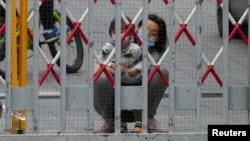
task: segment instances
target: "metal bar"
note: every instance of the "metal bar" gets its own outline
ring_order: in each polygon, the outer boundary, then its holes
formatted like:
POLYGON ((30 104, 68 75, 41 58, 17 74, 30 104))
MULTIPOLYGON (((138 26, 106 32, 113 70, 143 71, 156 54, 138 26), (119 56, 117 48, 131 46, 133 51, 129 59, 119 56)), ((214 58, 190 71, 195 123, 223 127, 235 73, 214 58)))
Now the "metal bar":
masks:
MULTIPOLYGON (((61 34, 60 39, 61 54, 59 51, 58 54, 60 54, 60 72, 61 82, 60 82, 59 77, 56 77, 58 75, 52 67, 52 73, 53 75, 59 83, 61 87, 60 88, 60 132, 62 133, 66 133, 66 61, 68 57, 66 47, 66 33, 67 35, 66 28, 67 30, 66 21, 66 6, 67 0, 61 0, 60 5, 61 11, 60 16, 61 14, 60 23, 61 34)), ((54 63, 54 60, 59 60, 56 58, 57 56, 53 59, 52 63, 54 63)))
POLYGON ((40 132, 39 131, 38 125, 39 117, 39 87, 38 83, 39 69, 39 50, 37 49, 40 49, 39 44, 39 13, 40 1, 34 0, 34 16, 33 20, 34 26, 34 31, 33 48, 33 75, 32 79, 33 78, 34 96, 34 104, 33 119, 33 123, 34 123, 33 127, 33 131, 36 133, 40 132))
POLYGON ((228 77, 229 77, 228 69, 229 63, 228 58, 229 60, 228 51, 229 44, 228 37, 228 30, 229 26, 228 19, 229 7, 229 3, 228 1, 224 1, 223 4, 224 4, 222 12, 223 14, 223 53, 223 78, 224 82, 223 87, 223 105, 222 110, 223 108, 223 113, 225 124, 228 124, 229 122, 229 107, 228 103, 229 99, 228 93, 229 81, 228 77))
MULTIPOLYGON (((33 9, 28 17, 28 23, 29 23, 31 19, 32 19, 34 15, 34 12, 33 9)), ((44 0, 39 0, 39 8, 41 6, 44 0)))
POLYGON ((89 36, 88 53, 89 57, 88 62, 88 68, 90 68, 88 72, 89 73, 88 77, 89 93, 89 105, 88 124, 88 129, 93 129, 93 125, 94 121, 93 117, 94 117, 94 105, 93 101, 94 97, 93 95, 94 91, 93 80, 93 72, 91 68, 94 68, 94 64, 93 62, 94 58, 93 54, 97 55, 94 51, 94 18, 94 4, 92 0, 89 0, 88 9, 89 7, 89 28, 88 26, 89 31, 88 38, 89 36))
POLYGON ((195 12, 196 18, 196 37, 197 41, 196 48, 196 61, 195 65, 196 71, 195 69, 196 77, 196 100, 197 98, 196 105, 197 109, 196 110, 197 131, 201 131, 202 127, 201 114, 201 92, 202 86, 200 77, 202 73, 202 38, 202 1, 200 0, 196 0, 196 14, 195 12))
MULTIPOLYGON (((148 69, 143 69, 142 76, 142 90, 144 94, 143 97, 143 103, 142 118, 142 133, 147 133, 148 117, 148 84, 147 79, 148 73, 148 69)), ((149 5, 148 0, 142 0, 142 6, 141 10, 138 12, 138 16, 140 14, 141 16, 141 12, 143 12, 142 19, 142 23, 145 23, 142 25, 143 31, 143 41, 148 41, 145 39, 149 37, 147 36, 148 30, 148 24, 144 24, 147 23, 148 23, 148 11, 149 5), (142 10, 143 8, 143 11, 140 11, 142 10)), ((143 60, 142 63, 143 68, 147 68, 148 60, 146 56, 151 53, 148 53, 148 46, 146 42, 144 42, 142 50, 142 54, 143 58, 141 59, 143 60)))
POLYGON ((115 31, 116 35, 115 38, 116 42, 115 43, 116 47, 115 54, 115 64, 117 68, 115 71, 115 112, 114 110, 115 116, 115 133, 120 133, 121 119, 121 99, 120 100, 121 94, 121 70, 120 64, 121 60, 121 24, 121 12, 122 6, 121 8, 122 3, 121 0, 116 0, 115 3, 115 31))
POLYGON ((175 130, 175 82, 174 84, 175 80, 175 39, 174 35, 175 23, 175 0, 170 0, 170 4, 169 13, 170 17, 169 18, 170 23, 169 26, 170 28, 168 29, 169 41, 170 55, 171 53, 170 60, 169 77, 169 86, 170 84, 169 89, 169 116, 168 125, 169 123, 170 132, 174 132, 175 130))
POLYGON ((6 84, 7 84, 5 104, 6 108, 5 123, 5 130, 4 130, 6 134, 8 134, 10 133, 11 125, 11 112, 12 114, 11 107, 11 82, 12 84, 11 79, 12 72, 11 74, 12 68, 12 63, 11 65, 12 60, 11 55, 11 48, 10 48, 12 44, 11 36, 11 32, 12 14, 11 9, 12 5, 11 0, 6 0, 6 11, 5 15, 6 19, 6 38, 6 46, 9 46, 6 49, 6 63, 7 61, 6 70, 6 84))

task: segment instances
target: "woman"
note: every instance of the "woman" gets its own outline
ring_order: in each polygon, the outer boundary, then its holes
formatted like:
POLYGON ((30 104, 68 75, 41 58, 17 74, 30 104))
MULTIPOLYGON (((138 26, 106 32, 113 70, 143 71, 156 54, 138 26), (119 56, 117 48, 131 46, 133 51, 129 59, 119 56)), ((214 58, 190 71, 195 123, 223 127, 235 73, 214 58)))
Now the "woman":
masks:
MULTIPOLYGON (((104 120, 97 124, 94 128, 94 133, 100 133, 109 132, 113 130, 114 126, 114 102, 115 94, 114 96, 115 91, 108 81, 108 80, 104 74, 100 76, 100 77, 94 86, 94 104, 96 112, 101 115, 104 120)), ((156 62, 159 60, 166 48, 167 44, 167 31, 166 25, 163 19, 151 13, 148 17, 148 46, 148 50, 156 62)), ((159 75, 155 75, 148 86, 148 132, 167 132, 167 129, 162 126, 155 120, 154 116, 156 113, 157 108, 164 94, 166 87, 163 82, 159 75)), ((122 122, 126 121, 126 116, 130 117, 134 114, 132 112, 122 111, 121 116, 122 122)), ((138 36, 142 31, 142 20, 138 26, 138 36)), ((164 68, 160 68, 167 78, 168 76, 168 71, 164 68)), ((149 72, 153 68, 153 64, 149 64, 148 67, 149 72)), ((124 125, 123 123, 120 125, 124 125)))
MULTIPOLYGON (((148 51, 154 59, 156 63, 157 62, 158 62, 165 50, 168 42, 167 32, 167 28, 164 20, 158 16, 154 14, 150 14, 148 17, 148 51)), ((155 120, 154 115, 156 115, 157 108, 163 96, 166 89, 166 87, 159 75, 155 75, 148 86, 148 133, 155 132, 165 133, 168 132, 167 129, 162 126, 155 120)), ((142 21, 140 21, 138 25, 138 34, 141 40, 143 38, 142 35, 142 21)), ((135 123, 135 128, 134 126, 133 132, 137 132, 135 133, 141 132, 141 124, 139 123, 135 123)), ((165 75, 168 79, 168 72, 166 68, 161 67, 161 70, 165 75)), ((150 61, 148 61, 148 72, 150 72, 153 67, 153 63, 152 65, 150 61)))

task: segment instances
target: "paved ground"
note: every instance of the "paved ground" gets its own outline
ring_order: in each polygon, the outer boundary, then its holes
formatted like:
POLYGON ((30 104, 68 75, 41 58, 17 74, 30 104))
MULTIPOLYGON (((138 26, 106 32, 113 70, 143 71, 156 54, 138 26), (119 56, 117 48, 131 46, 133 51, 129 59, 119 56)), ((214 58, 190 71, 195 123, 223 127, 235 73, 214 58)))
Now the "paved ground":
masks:
MULTIPOLYGON (((195 76, 195 48, 191 44, 184 34, 183 34, 176 44, 176 57, 178 58, 176 61, 176 85, 187 86, 191 86, 196 85, 195 76)), ((203 28, 202 29, 202 44, 203 52, 210 62, 214 57, 219 50, 222 44, 222 38, 218 35, 216 20, 216 1, 205 1, 203 6, 202 21, 203 28)), ((247 73, 248 75, 247 47, 241 39, 234 39, 230 42, 229 59, 229 82, 230 86, 248 86, 247 73)), ((108 39, 108 27, 111 20, 115 15, 114 6, 106 1, 99 1, 95 4, 94 29, 94 46, 97 52, 108 39)), ((40 101, 40 116, 39 123, 40 133, 57 133, 60 127, 59 118, 60 113, 59 108, 60 100, 57 98, 42 98, 40 101)), ((202 97, 201 108, 202 132, 206 132, 207 124, 224 124, 223 111, 222 106, 223 101, 221 97, 212 97, 202 97)), ((71 111, 67 113, 67 133, 87 133, 87 111, 71 111)), ((197 119, 195 117, 196 112, 193 110, 178 110, 176 113, 176 132, 196 132, 196 123, 197 119)), ((67 75, 67 86, 85 86, 86 83, 88 55, 87 46, 85 46, 85 55, 83 67, 76 73, 67 75)), ((50 74, 39 89, 44 96, 57 95, 59 90, 59 86, 50 74)), ((154 13, 159 15, 165 19, 168 24, 169 20, 169 8, 160 0, 158 1, 152 1, 152 2, 149 8, 149 13, 154 13)), ((176 11, 182 20, 184 21, 194 6, 194 1, 178 0, 176 3, 176 11)), ((202 86, 202 92, 216 94, 222 92, 222 89, 215 80, 214 77, 210 74, 202 86)), ((232 124, 247 124, 247 111, 243 110, 234 110, 229 112, 229 122, 232 124)), ((156 117, 163 125, 168 126, 168 99, 166 96, 159 105, 158 112, 156 117)), ((127 1, 122 4, 124 13, 132 18, 139 10, 141 2, 140 0, 136 0, 132 1, 127 1)), ((87 7, 87 3, 74 0, 76 1, 68 3, 68 7, 77 20, 81 15, 87 7)), ((223 76, 223 53, 215 64, 215 69, 222 79, 223 76)), ((195 15, 188 25, 188 29, 195 39, 195 15)), ((46 67, 45 63, 41 61, 39 65, 39 74, 42 74, 46 67)), ((88 32, 88 17, 82 27, 87 34, 88 32)), ((2 132, 4 125, 4 119, 0 119, 0 133, 2 132)), ((32 71, 29 71, 29 82, 32 86, 32 71)), ((0 84, 0 93, 4 93, 4 87, 0 84)), ((164 62, 167 66, 171 64, 168 59, 164 62)), ((101 118, 96 115, 95 118, 95 123, 101 118)), ((30 64, 32 63, 32 57, 28 59, 30 64)), ((206 69, 205 62, 202 70, 206 69)), ((29 65, 29 70, 32 70, 32 66, 29 65)), ((132 123, 129 126, 131 130, 133 125, 132 123)), ((174 31, 178 31, 178 25, 174 31)), ((60 69, 55 65, 56 70, 60 69)), ((30 130, 31 125, 28 125, 29 129, 30 130)), ((29 121, 32 118, 28 117, 29 121)), ((168 88, 166 92, 168 94, 168 88)))

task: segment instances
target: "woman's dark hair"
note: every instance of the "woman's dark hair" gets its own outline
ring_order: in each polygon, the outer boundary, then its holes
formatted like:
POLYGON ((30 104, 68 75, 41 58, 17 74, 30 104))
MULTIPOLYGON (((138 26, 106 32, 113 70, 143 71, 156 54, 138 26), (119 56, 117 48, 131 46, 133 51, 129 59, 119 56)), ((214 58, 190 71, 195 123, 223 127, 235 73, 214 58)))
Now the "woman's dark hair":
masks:
MULTIPOLYGON (((164 52, 168 43, 167 30, 166 24, 164 20, 158 16, 154 14, 149 14, 148 16, 148 20, 150 20, 154 22, 159 26, 158 37, 159 38, 156 42, 154 47, 153 47, 156 51, 160 52, 164 52)), ((138 28, 140 28, 142 25, 142 19, 138 24, 138 28)))
MULTIPOLYGON (((114 17, 110 24, 109 29, 109 34, 111 38, 111 36, 113 31, 115 31, 115 19, 114 17)), ((127 27, 126 23, 121 19, 121 30, 125 30, 127 27)), ((128 17, 125 18, 129 21, 127 22, 131 22, 131 19, 128 17)))

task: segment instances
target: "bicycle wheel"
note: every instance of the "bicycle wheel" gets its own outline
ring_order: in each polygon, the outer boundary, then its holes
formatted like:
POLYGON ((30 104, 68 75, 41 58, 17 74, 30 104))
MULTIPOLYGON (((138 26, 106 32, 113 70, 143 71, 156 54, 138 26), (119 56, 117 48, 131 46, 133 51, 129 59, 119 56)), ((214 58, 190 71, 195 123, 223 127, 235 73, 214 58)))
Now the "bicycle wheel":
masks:
MULTIPOLYGON (((84 54, 83 43, 79 34, 77 32, 73 37, 69 44, 67 44, 67 52, 68 58, 66 62, 67 62, 66 68, 66 72, 69 73, 76 73, 81 67, 83 63, 84 54)), ((56 41, 48 44, 50 52, 53 57, 55 57, 60 48, 60 42, 58 41, 56 41)), ((73 29, 73 24, 67 16, 67 22, 66 20, 67 28, 71 30, 73 29)), ((59 58, 57 62, 56 62, 59 67, 60 65, 60 60, 59 58)), ((57 11, 56 11, 59 16, 61 14, 57 11)), ((58 25, 60 24, 55 23, 58 25)), ((59 22, 58 20, 57 22, 59 22)))

